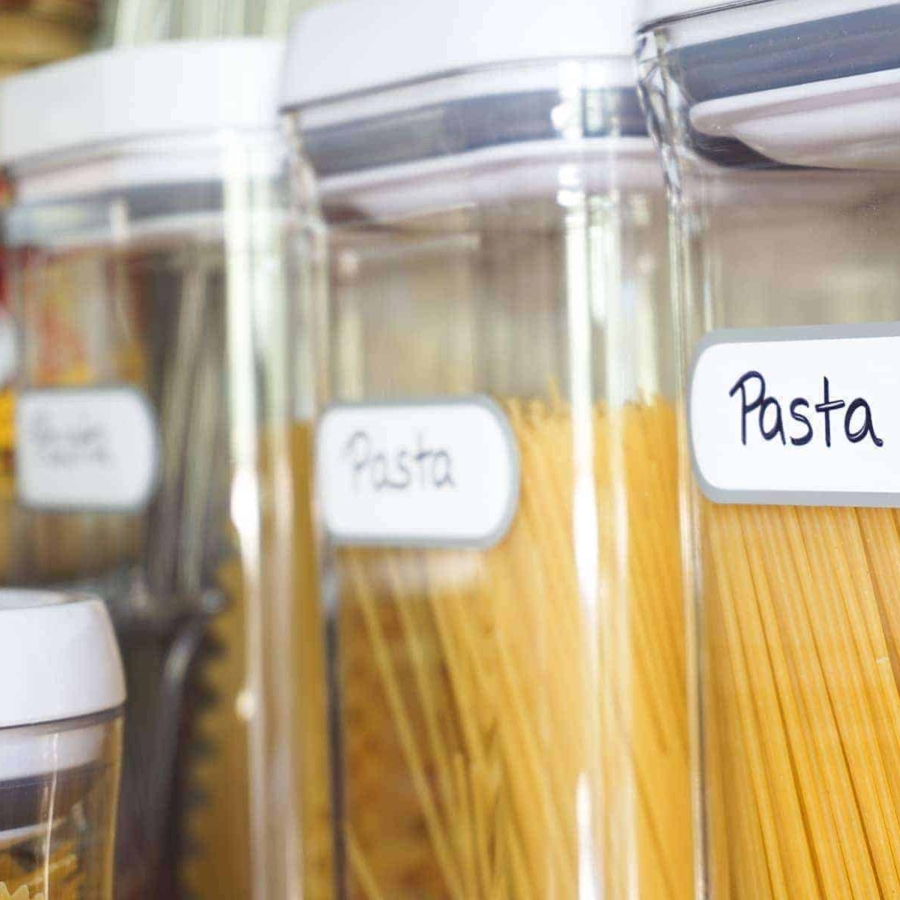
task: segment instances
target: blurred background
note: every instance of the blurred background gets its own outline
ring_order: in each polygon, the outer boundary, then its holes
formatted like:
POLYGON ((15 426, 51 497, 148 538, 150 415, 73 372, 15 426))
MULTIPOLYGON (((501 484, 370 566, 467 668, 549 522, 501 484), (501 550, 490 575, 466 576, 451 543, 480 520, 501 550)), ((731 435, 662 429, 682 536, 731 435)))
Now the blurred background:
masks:
POLYGON ((66 58, 96 48, 133 45, 166 39, 241 36, 277 36, 285 34, 292 17, 317 0, 110 0, 0 0, 0 77, 31 67, 66 58))

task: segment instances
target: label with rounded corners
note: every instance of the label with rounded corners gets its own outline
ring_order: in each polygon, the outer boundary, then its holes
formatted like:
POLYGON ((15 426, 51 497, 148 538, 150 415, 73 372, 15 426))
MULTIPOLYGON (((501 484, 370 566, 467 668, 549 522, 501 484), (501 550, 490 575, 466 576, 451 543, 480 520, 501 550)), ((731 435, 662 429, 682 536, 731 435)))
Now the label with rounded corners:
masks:
POLYGON ((900 323, 868 325, 714 331, 705 338, 696 355, 689 388, 689 422, 694 470, 704 495, 719 503, 900 507, 900 323))
POLYGON ((145 395, 130 386, 28 390, 18 396, 16 406, 16 484, 18 501, 28 508, 49 510, 140 512, 147 506, 156 488, 160 465, 159 435, 155 415, 145 395))
POLYGON ((332 540, 340 544, 365 545, 488 548, 503 540, 516 513, 519 491, 519 457, 512 430, 501 408, 486 396, 432 401, 332 406, 322 415, 317 431, 316 465, 318 496, 324 524, 332 540))

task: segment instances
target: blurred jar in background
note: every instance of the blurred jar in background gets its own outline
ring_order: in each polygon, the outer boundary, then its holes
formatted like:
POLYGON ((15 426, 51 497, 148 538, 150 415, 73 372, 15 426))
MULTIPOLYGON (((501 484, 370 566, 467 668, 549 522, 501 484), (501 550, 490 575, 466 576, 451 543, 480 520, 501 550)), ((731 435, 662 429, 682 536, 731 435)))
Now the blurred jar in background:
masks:
POLYGON ((13 499, 1 505, 6 584, 85 586, 107 601, 122 644, 130 691, 119 846, 118 898, 176 896, 180 879, 191 896, 220 897, 223 883, 238 897, 283 897, 273 880, 293 833, 294 804, 283 747, 292 716, 279 689, 267 690, 272 659, 290 629, 297 578, 312 578, 311 547, 296 537, 306 521, 293 504, 297 452, 294 421, 309 412, 308 378, 296 376, 301 318, 289 304, 287 286, 296 251, 288 255, 284 152, 275 117, 275 93, 282 52, 280 42, 246 39, 203 43, 182 42, 99 54, 9 79, 0 89, 0 158, 15 193, 2 225, 9 249, 9 307, 19 334, 13 499))

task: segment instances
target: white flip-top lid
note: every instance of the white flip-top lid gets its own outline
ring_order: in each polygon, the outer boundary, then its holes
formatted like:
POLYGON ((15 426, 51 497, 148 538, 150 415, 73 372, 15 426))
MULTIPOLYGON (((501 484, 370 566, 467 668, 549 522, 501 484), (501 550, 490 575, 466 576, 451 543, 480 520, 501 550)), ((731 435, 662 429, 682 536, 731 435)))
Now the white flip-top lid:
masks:
POLYGON ((105 605, 99 599, 37 591, 1 590, 0 595, 0 714, 0 730, 59 722, 111 711, 123 706, 126 698, 124 674, 115 634, 105 605))
POLYGON ((283 48, 282 41, 257 38, 206 41, 176 41, 132 49, 111 50, 52 65, 9 78, 0 83, 0 165, 8 166, 58 153, 70 152, 114 141, 150 140, 181 134, 193 134, 228 129, 270 129, 276 126, 277 95, 283 48))
POLYGON ((289 38, 281 105, 286 110, 353 94, 505 63, 632 55, 636 0, 570 0, 560 5, 540 0, 462 0, 434 3, 417 0, 394 0, 387 5, 369 0, 341 0, 311 9, 298 19, 289 38))

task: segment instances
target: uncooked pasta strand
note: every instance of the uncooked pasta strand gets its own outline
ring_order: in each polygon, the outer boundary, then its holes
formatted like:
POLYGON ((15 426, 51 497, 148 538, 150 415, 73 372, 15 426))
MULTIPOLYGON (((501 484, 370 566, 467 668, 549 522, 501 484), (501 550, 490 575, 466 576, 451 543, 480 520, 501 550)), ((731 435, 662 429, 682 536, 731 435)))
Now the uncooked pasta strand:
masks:
POLYGON ((885 510, 859 509, 856 513, 868 554, 868 563, 876 589, 880 614, 888 644, 888 650, 895 675, 900 674, 900 648, 897 644, 900 632, 900 582, 889 574, 900 571, 900 536, 895 515, 886 515, 885 510))
MULTIPOLYGON (((886 772, 900 772, 900 702, 890 667, 890 658, 873 581, 858 519, 854 511, 850 509, 832 510, 831 523, 835 526, 843 546, 847 552, 849 570, 857 575, 845 587, 845 596, 856 597, 854 607, 859 609, 862 622, 857 626, 868 634, 868 644, 861 640, 873 698, 875 728, 886 772)), ((888 786, 891 793, 885 800, 891 814, 895 819, 900 805, 900 785, 895 778, 888 778, 888 786)), ((896 865, 900 848, 892 846, 896 865)), ((826 528, 826 534, 834 534, 826 528)))
POLYGON ((454 772, 459 808, 454 810, 455 816, 453 821, 457 830, 457 851, 462 863, 462 883, 465 896, 477 896, 477 882, 475 864, 474 834, 472 808, 469 796, 469 781, 466 777, 465 764, 461 755, 457 754, 454 758, 454 772))
MULTIPOLYGON (((762 739, 762 730, 769 725, 764 713, 760 721, 756 703, 759 699, 755 689, 754 677, 767 677, 767 670, 750 674, 747 658, 741 636, 742 621, 737 618, 737 586, 747 585, 752 588, 752 583, 740 560, 735 558, 742 548, 734 529, 734 512, 726 508, 721 511, 710 554, 717 572, 725 638, 735 690, 734 700, 741 727, 740 733, 746 748, 754 797, 763 834, 763 842, 772 894, 778 897, 790 897, 788 877, 782 858, 782 851, 780 821, 774 804, 776 800, 770 793, 767 775, 767 742, 762 739)), ((769 688, 763 695, 763 699, 769 699, 771 692, 769 688)), ((777 707, 771 706, 768 712, 777 715, 777 707)))
MULTIPOLYGON (((517 609, 523 600, 527 609, 531 604, 527 598, 529 582, 524 572, 515 565, 514 559, 518 552, 511 549, 501 558, 492 562, 489 568, 493 576, 489 595, 496 598, 494 609, 495 617, 489 641, 489 653, 496 682, 493 713, 501 780, 507 801, 503 808, 510 821, 505 825, 509 863, 517 861, 523 870, 515 875, 520 889, 524 889, 524 870, 529 872, 529 884, 541 885, 547 878, 546 867, 560 836, 550 834, 549 799, 543 772, 537 759, 536 738, 529 727, 523 734, 519 731, 520 716, 514 725, 509 720, 512 704, 518 709, 523 705, 520 692, 508 697, 509 679, 504 677, 513 669, 518 677, 521 672, 524 682, 534 684, 534 661, 525 664, 528 671, 522 672, 522 660, 512 664, 509 659, 509 646, 517 632, 521 635, 525 630, 517 609), (524 748, 526 757, 525 765, 522 760, 524 748)), ((459 625, 465 630, 468 611, 459 607, 459 625)))
POLYGON ((385 553, 385 560, 388 570, 388 581, 392 586, 393 598, 398 611, 403 631, 403 639, 409 648, 414 676, 420 704, 425 717, 427 741, 437 769, 437 780, 444 808, 449 816, 453 808, 452 773, 449 753, 440 733, 437 715, 437 703, 429 674, 432 670, 426 659, 426 651, 420 638, 421 630, 417 628, 414 619, 415 611, 412 606, 419 605, 417 601, 406 598, 402 587, 403 583, 402 560, 395 554, 385 553))
POLYGON ((853 763, 856 755, 844 751, 842 732, 847 729, 841 718, 846 711, 841 691, 844 685, 834 683, 833 668, 835 660, 833 645, 820 609, 822 599, 804 541, 799 510, 781 510, 778 518, 784 529, 786 540, 781 559, 785 565, 793 566, 795 573, 789 583, 796 583, 801 604, 798 608, 798 618, 808 630, 811 639, 804 634, 797 650, 797 675, 806 683, 811 675, 821 672, 828 696, 828 714, 820 713, 809 724, 810 731, 822 744, 825 753, 827 777, 835 808, 835 819, 841 823, 840 835, 846 834, 844 857, 852 872, 851 883, 861 890, 861 896, 876 896, 879 892, 862 814, 853 783, 853 763))
MULTIPOLYGON (((780 596, 772 594, 762 599, 771 643, 783 640, 784 664, 791 682, 782 689, 787 694, 792 688, 796 693, 796 705, 792 727, 797 732, 788 736, 796 743, 795 758, 797 771, 810 772, 810 777, 798 781, 802 799, 809 812, 809 833, 817 856, 825 856, 827 862, 820 864, 825 893, 849 896, 851 884, 866 885, 866 878, 858 880, 854 861, 869 856, 865 843, 859 841, 858 816, 844 756, 833 752, 840 740, 829 699, 824 674, 816 652, 809 652, 815 641, 805 615, 806 603, 784 604, 780 596), (829 784, 829 791, 820 791, 820 784, 829 784)), ((756 559, 766 556, 771 560, 770 581, 777 587, 789 583, 791 572, 785 568, 785 547, 789 545, 783 516, 765 515, 759 510, 748 510, 744 531, 756 559)), ((873 894, 878 890, 872 879, 868 885, 873 894)))
MULTIPOLYGON (((767 570, 754 573, 754 585, 764 640, 772 669, 784 728, 784 736, 789 748, 795 771, 809 773, 819 784, 822 773, 812 753, 810 736, 800 708, 801 702, 797 694, 795 681, 791 677, 785 644, 778 623, 770 583, 778 587, 778 581, 771 581, 771 573, 767 570)), ((792 783, 798 787, 797 796, 802 809, 806 833, 797 834, 797 839, 805 842, 815 863, 818 895, 822 895, 842 887, 848 890, 849 884, 830 809, 826 809, 821 792, 805 790, 796 775, 792 783), (823 839, 819 842, 810 841, 810 834, 821 834, 823 839)), ((761 530, 748 526, 757 524, 749 514, 742 523, 742 535, 748 551, 748 559, 754 559, 766 552, 761 530)))
POLYGON ((744 741, 738 717, 734 715, 736 690, 722 618, 722 589, 715 578, 705 597, 704 619, 708 630, 708 665, 704 671, 709 694, 704 708, 709 724, 706 747, 706 781, 711 827, 711 865, 716 893, 729 897, 739 896, 764 897, 772 895, 761 818, 755 799, 749 771, 744 759, 744 741), (741 847, 740 853, 725 852, 732 846, 741 847), (741 811, 739 816, 731 814, 732 804, 741 811))
POLYGON ((359 566, 351 566, 351 576, 354 581, 354 588, 361 600, 361 609, 366 620, 378 667, 381 673, 408 762, 412 779, 424 814, 437 858, 448 884, 454 890, 459 890, 459 881, 447 843, 445 833, 441 825, 412 730, 393 671, 390 653, 385 643, 369 591, 359 566))
POLYGON ((353 833, 352 829, 348 829, 347 836, 348 857, 355 876, 362 887, 365 897, 369 900, 385 900, 379 889, 377 882, 373 875, 353 833))
POLYGON ((629 541, 629 591, 634 660, 631 708, 635 711, 633 743, 644 752, 633 753, 636 785, 640 798, 638 812, 642 822, 638 833, 645 836, 640 852, 645 864, 641 866, 641 896, 677 896, 679 887, 691 880, 691 835, 677 823, 690 820, 692 813, 688 792, 669 791, 666 803, 654 803, 652 798, 666 793, 666 785, 677 784, 690 762, 684 723, 686 719, 685 668, 682 613, 679 593, 659 590, 659 583, 676 583, 680 577, 678 562, 677 481, 674 456, 667 450, 675 445, 675 420, 671 409, 657 400, 646 406, 630 407, 624 421, 627 456, 641 460, 641 466, 627 465, 629 515, 640 526, 642 538, 629 541), (641 648, 652 648, 652 652, 641 652, 641 648))
MULTIPOLYGON (((541 762, 535 736, 528 722, 529 712, 517 688, 514 665, 502 641, 498 645, 499 653, 498 660, 504 699, 509 705, 504 711, 504 718, 512 721, 509 729, 500 729, 504 737, 503 750, 507 771, 511 773, 512 803, 520 822, 526 822, 531 815, 537 817, 551 846, 550 863, 560 867, 558 874, 562 883, 571 887, 571 870, 566 867, 567 860, 558 858, 562 836, 559 820, 555 818, 549 790, 541 770, 541 762), (532 786, 537 796, 528 807, 524 803, 526 785, 532 786), (512 740, 512 733, 516 734, 516 740, 512 740)), ((517 843, 513 849, 519 853, 517 843)))
POLYGON ((440 640, 444 660, 448 670, 456 704, 456 712, 466 744, 466 751, 476 765, 484 763, 484 752, 474 713, 477 703, 477 697, 467 685, 461 664, 461 653, 450 622, 450 611, 444 597, 429 588, 430 605, 440 640))
POLYGON ((523 443, 533 455, 530 471, 546 473, 546 478, 536 476, 532 483, 531 501, 522 505, 520 539, 506 561, 510 578, 527 584, 531 615, 527 628, 540 640, 540 663, 532 650, 530 666, 525 640, 516 666, 531 671, 531 677, 537 679, 538 708, 544 713, 543 721, 535 720, 536 735, 559 735, 558 746, 548 751, 554 755, 554 762, 547 766, 553 823, 550 827, 560 843, 560 853, 555 862, 560 869, 557 879, 565 883, 574 877, 577 864, 577 839, 572 781, 583 764, 585 747, 583 722, 589 707, 573 723, 570 704, 584 704, 587 699, 582 695, 583 673, 577 661, 584 659, 586 647, 583 622, 579 628, 579 607, 570 601, 575 589, 572 581, 561 590, 558 575, 549 573, 548 556, 554 559, 572 544, 570 491, 551 494, 552 473, 560 474, 540 448, 547 443, 562 449, 566 460, 557 460, 563 472, 571 472, 569 441, 565 433, 565 420, 557 413, 545 413, 531 404, 523 443), (548 427, 560 436, 554 441, 547 441, 539 432, 548 427), (545 513, 547 501, 561 508, 557 518, 545 513), (531 572, 531 558, 538 560, 537 572, 531 572), (548 572, 541 585, 540 568, 548 572))
POLYGON ((852 597, 849 603, 840 590, 847 582, 846 561, 841 547, 835 545, 826 538, 827 510, 800 509, 799 513, 803 524, 803 536, 813 567, 830 575, 819 586, 824 595, 821 599, 818 617, 820 622, 829 624, 830 640, 836 640, 847 666, 842 674, 844 685, 836 685, 831 696, 840 701, 841 709, 838 715, 844 749, 853 762, 851 770, 858 802, 865 824, 867 842, 882 891, 889 893, 899 890, 896 867, 891 845, 891 833, 891 820, 897 817, 883 803, 889 796, 884 762, 879 752, 864 655, 859 643, 861 636, 854 624, 859 615, 852 597))
POLYGON ((491 897, 492 869, 490 859, 489 822, 489 812, 492 806, 491 800, 493 793, 490 789, 484 770, 471 763, 470 768, 474 794, 473 807, 473 822, 479 892, 478 896, 491 897))
MULTIPOLYGON (((647 460, 646 471, 636 472, 634 467, 629 468, 629 495, 644 527, 652 533, 652 539, 634 542, 634 552, 641 554, 640 564, 634 567, 635 576, 654 576, 676 581, 682 577, 678 564, 679 528, 671 516, 660 516, 660 510, 676 509, 678 480, 675 467, 658 452, 659 447, 672 447, 675 441, 674 429, 668 433, 658 426, 668 418, 666 408, 658 405, 650 409, 638 408, 636 417, 630 422, 625 443, 635 453, 647 460)), ((664 663, 667 675, 652 682, 667 694, 667 701, 685 704, 684 691, 679 689, 685 668, 684 638, 678 617, 672 615, 668 607, 671 602, 671 594, 651 589, 641 604, 635 604, 636 611, 652 618, 656 628, 667 639, 659 641, 654 654, 647 655, 664 663)), ((683 729, 677 728, 676 733, 684 740, 683 729)))
MULTIPOLYGON (((534 548, 548 549, 555 545, 550 533, 553 527, 549 520, 536 515, 523 503, 520 522, 520 537, 497 564, 498 570, 505 571, 507 583, 521 585, 514 605, 508 607, 513 614, 497 634, 498 651, 509 653, 509 663, 500 669, 501 674, 516 671, 517 711, 523 707, 527 691, 519 686, 524 682, 532 683, 532 690, 548 689, 551 682, 565 698, 578 698, 576 661, 581 657, 577 643, 567 643, 566 611, 559 608, 558 598, 572 595, 554 590, 552 577, 542 578, 534 548), (518 626, 525 638, 538 636, 543 644, 543 653, 529 652, 524 640, 517 651, 510 637, 518 626), (553 672, 552 678, 545 677, 544 666, 553 672), (524 601, 526 616, 519 613, 524 601), (562 660, 573 660, 573 665, 565 665, 562 660)), ((560 870, 559 877, 564 883, 569 881, 576 866, 575 834, 571 826, 567 828, 564 823, 573 821, 573 816, 565 811, 573 798, 565 796, 567 780, 571 791, 571 772, 576 769, 581 742, 576 740, 561 743, 554 751, 558 760, 547 768, 547 774, 536 778, 534 773, 539 769, 540 733, 548 729, 548 722, 535 722, 533 714, 520 719, 516 726, 522 728, 529 752, 528 760, 532 765, 532 775, 526 777, 538 795, 534 800, 548 816, 544 824, 558 853, 554 863, 560 870)), ((546 698, 537 705, 554 723, 549 733, 562 734, 571 720, 571 710, 564 705, 547 702, 546 698)))

